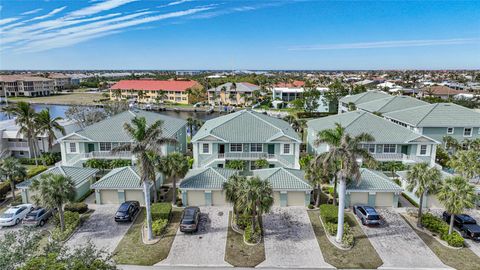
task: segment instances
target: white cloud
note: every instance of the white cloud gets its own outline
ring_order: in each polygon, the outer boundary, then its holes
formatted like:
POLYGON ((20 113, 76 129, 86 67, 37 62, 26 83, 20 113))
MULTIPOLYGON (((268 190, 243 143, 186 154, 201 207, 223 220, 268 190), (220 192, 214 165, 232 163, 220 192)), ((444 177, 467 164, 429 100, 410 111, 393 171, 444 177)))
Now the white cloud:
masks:
POLYGON ((410 47, 432 46, 447 45, 456 45, 461 44, 476 43, 480 41, 480 39, 464 38, 459 38, 455 39, 448 39, 426 40, 408 40, 386 41, 374 42, 352 43, 332 44, 312 45, 291 47, 287 50, 298 51, 321 50, 332 50, 355 49, 362 49, 385 48, 410 47))
POLYGON ((44 15, 33 18, 29 20, 24 21, 27 22, 39 20, 45 19, 51 17, 56 14, 62 11, 66 8, 66 6, 62 6, 64 7, 57 8, 48 13, 44 15))
POLYGON ((88 16, 96 14, 101 12, 110 10, 129 3, 134 2, 139 0, 105 0, 107 1, 102 2, 74 11, 68 14, 67 13, 67 18, 76 18, 88 16))
POLYGON ((21 15, 28 15, 32 14, 37 13, 42 10, 43 10, 42 8, 38 8, 38 9, 31 10, 26 12, 21 13, 21 15))
POLYGON ((5 19, 0 19, 0 25, 2 25, 10 23, 19 19, 20 18, 3 18, 5 19))
POLYGON ((180 0, 172 2, 171 2, 167 4, 163 5, 157 6, 157 8, 161 8, 171 6, 179 5, 185 3, 195 1, 193 0, 180 0))

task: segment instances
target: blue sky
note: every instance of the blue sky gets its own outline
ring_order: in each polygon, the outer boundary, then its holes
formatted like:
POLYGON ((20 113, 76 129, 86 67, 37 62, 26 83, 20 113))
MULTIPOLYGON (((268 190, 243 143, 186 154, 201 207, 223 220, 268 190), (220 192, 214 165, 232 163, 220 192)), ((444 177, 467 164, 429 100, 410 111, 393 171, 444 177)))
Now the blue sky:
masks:
POLYGON ((465 69, 480 69, 480 1, 287 1, 214 1, 186 0, 152 1, 124 0, 46 1, 1 0, 0 5, 0 69, 465 69))

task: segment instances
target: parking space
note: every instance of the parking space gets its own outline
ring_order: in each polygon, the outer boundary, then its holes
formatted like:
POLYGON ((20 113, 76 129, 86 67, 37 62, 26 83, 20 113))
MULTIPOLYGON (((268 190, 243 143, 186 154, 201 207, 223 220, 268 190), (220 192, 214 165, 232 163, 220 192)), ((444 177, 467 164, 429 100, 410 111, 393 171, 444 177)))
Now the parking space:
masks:
MULTIPOLYGON (((467 245, 476 255, 480 257, 480 242, 476 242, 472 240, 468 239, 465 239, 465 241, 467 245)), ((466 211, 466 215, 467 214, 474 218, 477 222, 478 223, 480 223, 480 211, 477 209, 474 209, 466 211)))
POLYGON ((228 215, 229 209, 222 207, 201 207, 201 213, 199 228, 198 232, 194 233, 183 233, 178 230, 171 248, 168 257, 156 265, 163 266, 187 266, 210 267, 232 267, 224 260, 227 237, 228 221, 228 215))
POLYGON ((319 268, 323 269, 334 268, 325 262, 319 246, 307 213, 304 207, 280 207, 272 209, 271 213, 264 215, 263 220, 263 226, 265 234, 265 252, 266 260, 256 267, 258 268, 319 268))
POLYGON ((114 216, 119 205, 97 205, 93 213, 82 225, 66 243, 70 247, 74 248, 87 243, 89 240, 98 248, 103 249, 111 253, 113 252, 118 244, 130 227, 132 223, 118 223, 114 221, 114 216))
POLYGON ((380 268, 402 268, 409 269, 413 268, 450 269, 449 267, 443 264, 440 260, 407 223, 400 215, 392 210, 381 209, 377 210, 382 218, 382 225, 378 226, 368 226, 360 225, 363 230, 368 237, 371 243, 384 263, 380 268))

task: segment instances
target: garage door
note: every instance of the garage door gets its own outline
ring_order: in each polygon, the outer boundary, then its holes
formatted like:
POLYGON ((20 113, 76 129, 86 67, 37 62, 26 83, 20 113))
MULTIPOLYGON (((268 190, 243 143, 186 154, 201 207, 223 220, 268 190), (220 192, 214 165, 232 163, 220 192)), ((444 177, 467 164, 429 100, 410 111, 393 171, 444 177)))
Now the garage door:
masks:
POLYGON ((141 205, 144 205, 144 195, 143 191, 137 190, 125 190, 125 200, 128 201, 136 201, 140 202, 141 205))
POLYGON ((189 206, 204 206, 205 204, 205 198, 204 191, 188 191, 187 197, 189 206))
POLYGON ((280 203, 280 192, 274 192, 274 206, 278 206, 282 205, 280 203))
POLYGON ((223 206, 227 204, 226 200, 225 199, 225 193, 221 191, 212 191, 212 205, 215 206, 223 206))
POLYGON ((355 204, 368 204, 368 193, 366 192, 357 192, 355 193, 351 193, 350 196, 350 206, 354 205, 355 204))
POLYGON ((375 206, 382 207, 392 207, 393 203, 393 193, 391 192, 377 192, 376 195, 375 202, 375 206))
POLYGON ((119 203, 118 198, 118 191, 116 190, 101 190, 101 204, 117 204, 119 203))
POLYGON ((305 204, 305 192, 288 192, 287 195, 287 206, 304 206, 305 204))

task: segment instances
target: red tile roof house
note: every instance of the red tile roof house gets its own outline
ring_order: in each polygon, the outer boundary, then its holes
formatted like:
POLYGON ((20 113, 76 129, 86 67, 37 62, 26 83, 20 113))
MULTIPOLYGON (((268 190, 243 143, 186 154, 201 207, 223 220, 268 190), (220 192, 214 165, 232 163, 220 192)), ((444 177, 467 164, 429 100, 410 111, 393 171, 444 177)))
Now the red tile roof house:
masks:
POLYGON ((439 97, 443 99, 447 99, 452 98, 457 95, 460 94, 465 94, 469 92, 464 91, 456 90, 446 86, 430 86, 422 89, 422 96, 428 96, 439 97))
POLYGON ((110 87, 110 99, 114 100, 125 99, 134 99, 138 102, 145 103, 168 102, 172 103, 187 104, 194 103, 195 98, 192 95, 191 91, 187 90, 199 90, 203 88, 202 85, 195 81, 156 80, 121 80, 110 87))

